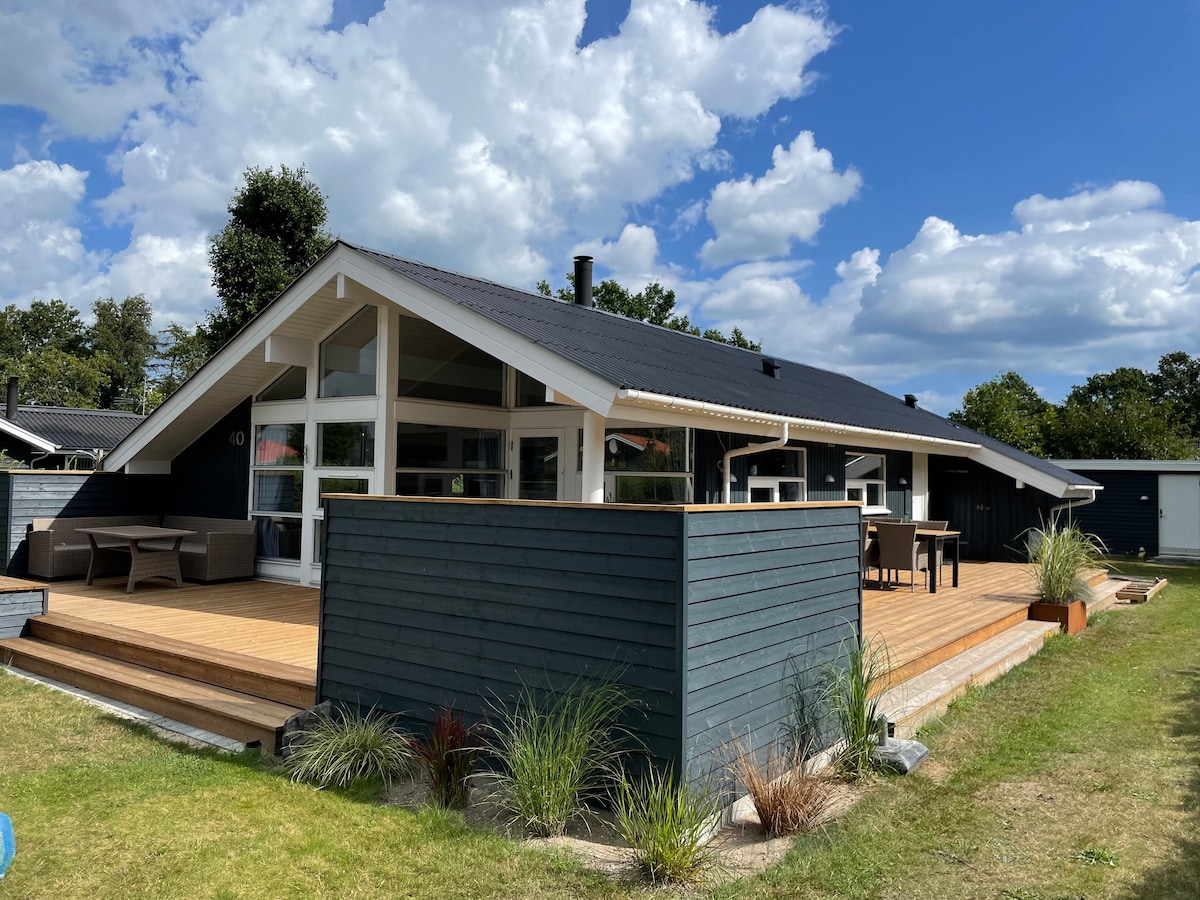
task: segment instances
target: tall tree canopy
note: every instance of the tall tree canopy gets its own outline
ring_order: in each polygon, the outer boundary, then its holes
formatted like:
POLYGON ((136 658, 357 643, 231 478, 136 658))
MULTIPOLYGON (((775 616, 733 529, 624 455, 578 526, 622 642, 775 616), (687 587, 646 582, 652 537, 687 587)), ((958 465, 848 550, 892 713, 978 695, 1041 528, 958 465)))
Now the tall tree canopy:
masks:
MULTIPOLYGON (((749 340, 736 326, 728 337, 715 329, 702 330, 693 325, 688 317, 674 315, 675 293, 656 282, 649 284, 641 291, 634 294, 612 279, 606 279, 593 288, 593 301, 597 308, 631 318, 750 350, 761 350, 761 343, 749 340)), ((538 291, 545 296, 554 297, 565 302, 574 302, 574 275, 569 273, 567 277, 570 286, 553 292, 548 282, 544 280, 537 284, 538 291)))
POLYGON ((100 368, 107 376, 107 383, 100 387, 98 400, 100 408, 125 408, 142 412, 146 405, 147 367, 157 348, 157 340, 151 329, 153 310, 143 295, 135 295, 118 302, 111 298, 96 300, 92 308, 94 320, 90 330, 90 348, 100 368))
POLYGON ((1061 404, 1054 406, 1043 400, 1027 382, 1014 372, 1008 372, 965 393, 963 407, 948 417, 1034 454, 1044 457, 1114 459, 1173 459, 1200 456, 1200 359, 1179 351, 1162 356, 1156 373, 1125 366, 1089 377, 1083 384, 1075 386, 1061 404))
POLYGON ((271 168, 249 167, 244 174, 244 183, 228 206, 230 221, 211 239, 209 257, 220 308, 210 312, 205 332, 210 354, 220 348, 254 315, 323 254, 335 238, 325 227, 328 215, 325 196, 309 178, 304 165, 292 170, 281 164, 278 174, 271 168))
POLYGON ((1054 406, 1040 396, 1033 387, 1015 372, 1009 371, 965 392, 962 409, 950 413, 949 419, 991 436, 1031 454, 1044 455, 1044 429, 1054 414, 1054 406))

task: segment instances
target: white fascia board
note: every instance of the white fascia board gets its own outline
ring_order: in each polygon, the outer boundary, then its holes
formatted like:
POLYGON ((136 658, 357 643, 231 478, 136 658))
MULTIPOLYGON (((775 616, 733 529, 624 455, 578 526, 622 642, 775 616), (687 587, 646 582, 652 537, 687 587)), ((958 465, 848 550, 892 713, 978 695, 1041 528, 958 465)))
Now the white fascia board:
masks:
POLYGON ((1200 471, 1200 459, 1180 460, 1113 460, 1093 459, 1085 460, 1059 459, 1050 461, 1054 464, 1071 471, 1105 470, 1112 471, 1135 471, 1173 473, 1187 473, 1200 471))
POLYGON ((340 265, 353 251, 340 245, 301 277, 282 295, 266 307, 159 407, 155 410, 106 456, 104 462, 105 470, 116 471, 125 467, 144 448, 176 419, 178 415, 213 387, 239 362, 278 328, 314 293, 335 275, 340 265))
POLYGON ((430 290, 364 257, 357 255, 338 269, 368 289, 547 385, 600 415, 607 416, 612 407, 617 391, 617 386, 566 361, 557 355, 430 290))
POLYGON ((45 453, 51 453, 62 447, 36 434, 18 426, 10 420, 0 416, 0 430, 21 441, 45 453))
POLYGON ((751 411, 723 405, 633 390, 621 390, 618 394, 618 405, 614 411, 614 417, 632 417, 639 408, 648 412, 644 420, 665 424, 689 424, 693 427, 712 428, 714 419, 728 430, 749 434, 777 435, 783 424, 788 424, 792 438, 852 446, 942 453, 952 455, 964 455, 980 448, 979 444, 933 437, 751 411), (667 416, 676 421, 664 421, 667 416))
POLYGON ((1098 486, 1084 485, 1065 481, 988 448, 982 448, 969 454, 968 457, 993 470, 1009 476, 1039 490, 1061 499, 1086 498, 1102 488, 1098 486))

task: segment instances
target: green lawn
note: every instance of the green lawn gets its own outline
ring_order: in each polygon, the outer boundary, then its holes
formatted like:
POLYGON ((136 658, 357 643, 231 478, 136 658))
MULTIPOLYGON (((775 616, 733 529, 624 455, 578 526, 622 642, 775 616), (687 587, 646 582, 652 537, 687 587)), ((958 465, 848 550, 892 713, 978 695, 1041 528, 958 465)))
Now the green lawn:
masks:
MULTIPOLYGON (((1055 638, 1040 655, 991 687, 968 695, 936 730, 924 734, 932 759, 917 777, 880 781, 858 806, 822 834, 799 839, 786 859, 767 873, 717 889, 722 897, 1147 898, 1196 897, 1200 865, 1200 569, 1170 568, 1171 586, 1142 607, 1103 615, 1079 638, 1055 638)), ((674 892, 608 882, 571 862, 471 828, 453 814, 380 807, 363 798, 300 786, 261 767, 257 760, 177 749, 57 692, 5 675, 0 678, 0 810, 12 815, 18 839, 17 860, 0 887, 0 897, 542 897, 675 896, 674 892)))

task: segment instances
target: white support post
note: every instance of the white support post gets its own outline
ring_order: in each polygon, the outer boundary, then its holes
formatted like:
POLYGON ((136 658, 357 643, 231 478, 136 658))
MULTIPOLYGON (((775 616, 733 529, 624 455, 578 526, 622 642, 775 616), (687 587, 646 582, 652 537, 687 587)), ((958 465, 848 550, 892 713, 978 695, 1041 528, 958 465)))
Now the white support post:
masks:
POLYGON ((591 503, 604 503, 604 449, 605 417, 586 409, 584 413, 581 482, 581 501, 591 503))
POLYGON ((923 520, 928 518, 928 493, 929 489, 928 470, 928 453, 914 453, 912 455, 912 476, 911 480, 912 500, 912 511, 911 516, 913 520, 923 520))

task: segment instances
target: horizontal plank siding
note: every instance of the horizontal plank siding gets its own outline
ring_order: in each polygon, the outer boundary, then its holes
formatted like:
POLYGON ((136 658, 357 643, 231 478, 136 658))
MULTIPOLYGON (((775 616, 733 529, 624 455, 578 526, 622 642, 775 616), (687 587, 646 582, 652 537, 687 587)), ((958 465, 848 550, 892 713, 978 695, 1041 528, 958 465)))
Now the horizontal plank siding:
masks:
POLYGON ((329 498, 326 507, 318 696, 401 712, 417 728, 431 723, 439 706, 454 706, 473 718, 495 718, 497 706, 509 703, 523 688, 559 690, 576 679, 617 673, 645 706, 631 722, 656 757, 664 761, 678 756, 676 615, 679 603, 677 526, 681 512, 599 508, 434 503, 415 501, 329 498))
POLYGON ((842 659, 861 630, 859 511, 853 508, 763 508, 759 509, 704 512, 687 516, 687 588, 685 754, 689 778, 705 778, 720 769, 724 756, 722 746, 737 735, 760 748, 779 736, 792 712, 791 686, 795 679, 818 680, 825 667, 842 659))
POLYGON ((47 592, 44 588, 31 588, 23 590, 8 590, 0 591, 0 638, 20 637, 28 617, 43 615, 47 610, 47 592))

